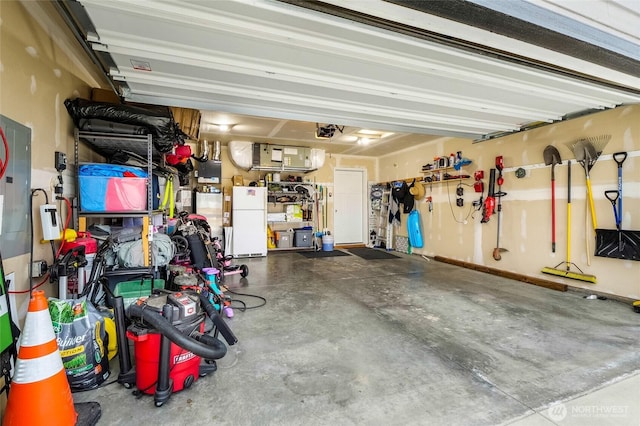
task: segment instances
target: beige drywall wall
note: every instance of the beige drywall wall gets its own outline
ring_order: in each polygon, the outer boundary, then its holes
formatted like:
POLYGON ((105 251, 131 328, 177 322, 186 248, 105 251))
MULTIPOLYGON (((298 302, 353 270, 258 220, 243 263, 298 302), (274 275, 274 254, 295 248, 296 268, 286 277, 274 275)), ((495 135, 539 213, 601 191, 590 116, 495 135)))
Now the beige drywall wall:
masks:
MULTIPOLYGON (((95 70, 83 68, 89 61, 72 35, 67 32, 57 13, 49 2, 27 2, 1 1, 0 6, 1 17, 0 34, 0 113, 30 128, 32 155, 31 188, 44 188, 52 200, 52 182, 57 176, 54 166, 54 151, 66 152, 68 159, 68 166, 72 169, 73 155, 72 123, 63 104, 67 97, 89 97, 90 87, 97 87, 105 83, 95 70)), ((29 255, 3 259, 6 273, 15 272, 15 284, 17 290, 29 289, 28 277, 29 255)), ((53 259, 49 244, 38 244, 42 236, 39 219, 38 206, 44 203, 44 196, 40 194, 34 198, 34 259, 45 259, 50 265, 53 259)), ((64 196, 74 195, 73 173, 68 170, 64 174, 64 196)), ((27 295, 19 295, 17 299, 19 310, 23 315, 26 311, 27 295)), ((56 295, 57 288, 48 282, 41 287, 49 295, 56 295)), ((66 216, 66 208, 61 213, 66 216)), ((36 278, 35 285, 41 281, 36 278)))
MULTIPOLYGON (((334 204, 333 200, 334 172, 335 168, 346 169, 357 169, 366 171, 367 180, 374 180, 377 173, 377 159, 373 157, 328 154, 326 157, 324 167, 318 171, 317 181, 323 185, 326 207, 324 210, 326 213, 326 224, 322 228, 327 230, 333 234, 334 229, 334 204)), ((367 204, 364 208, 368 208, 367 204)))
MULTIPOLYGON (((604 196, 604 191, 617 189, 617 167, 610 154, 625 150, 630 154, 623 167, 623 229, 640 231, 640 104, 622 107, 485 142, 473 144, 470 140, 444 138, 398 153, 380 158, 379 181, 385 181, 421 175, 421 166, 433 160, 434 156, 460 152, 474 162, 462 170, 471 176, 475 170, 484 170, 486 187, 490 168, 494 167, 496 155, 503 155, 505 168, 503 190, 508 194, 503 199, 502 229, 500 246, 508 249, 499 261, 493 260, 492 253, 496 245, 497 215, 493 215, 488 223, 480 224, 481 212, 469 213, 469 206, 478 196, 470 186, 464 186, 465 207, 461 208, 455 205, 457 181, 426 186, 426 196, 433 196, 433 211, 429 212, 424 199, 418 203, 423 227, 424 247, 414 252, 430 255, 438 255, 565 283, 630 298, 640 298, 640 262, 598 257, 593 256, 595 236, 591 223, 586 223, 586 189, 584 169, 575 161, 575 155, 566 143, 580 138, 607 135, 612 136, 590 173, 599 228, 615 229, 612 206, 604 196), (597 276, 597 285, 541 274, 541 267, 553 267, 566 260, 567 200, 567 162, 572 159, 571 260, 586 273, 597 276), (543 151, 548 144, 557 146, 564 164, 556 167, 556 196, 557 246, 555 254, 551 252, 551 212, 550 167, 544 166, 543 151), (520 166, 527 170, 526 178, 517 179, 514 172, 520 166), (586 235, 590 244, 590 256, 586 250, 586 235)), ((403 216, 402 224, 397 233, 406 236, 406 217, 403 216)), ((472 185, 473 178, 463 182, 472 185)))

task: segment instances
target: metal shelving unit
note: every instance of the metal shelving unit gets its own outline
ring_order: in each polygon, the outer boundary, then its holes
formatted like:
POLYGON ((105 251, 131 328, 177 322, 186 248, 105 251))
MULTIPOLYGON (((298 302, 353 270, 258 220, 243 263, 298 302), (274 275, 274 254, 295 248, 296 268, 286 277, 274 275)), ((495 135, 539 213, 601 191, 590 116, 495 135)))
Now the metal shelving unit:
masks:
MULTIPOLYGON (((310 226, 314 227, 315 220, 317 214, 315 202, 317 195, 305 194, 301 194, 295 190, 295 186, 310 186, 315 190, 315 185, 310 183, 281 181, 283 182, 271 182, 267 184, 268 194, 268 199, 273 200, 268 202, 268 206, 278 206, 295 205, 306 206, 307 210, 311 209, 311 217, 306 220, 298 221, 267 221, 273 231, 281 231, 290 228, 298 228, 306 226, 310 226), (278 201, 288 197, 292 201, 278 201), (280 190, 272 190, 270 189, 280 187, 280 190), (292 190, 286 191, 281 189, 288 188, 292 190)), ((269 251, 306 250, 314 249, 313 243, 311 247, 300 247, 270 248, 269 251)))
POLYGON ((372 247, 384 248, 388 250, 392 250, 393 244, 392 238, 393 236, 393 228, 389 221, 389 213, 391 193, 391 188, 384 184, 374 184, 369 186, 370 200, 370 220, 369 228, 370 236, 369 245, 372 247), (373 194, 374 189, 380 192, 380 197, 373 198, 373 194))
POLYGON ((154 161, 162 161, 162 155, 154 149, 152 135, 131 135, 108 133, 102 133, 82 131, 75 129, 74 134, 74 162, 76 171, 77 187, 79 191, 79 143, 84 143, 88 148, 104 157, 112 157, 116 155, 127 155, 145 163, 147 174, 146 182, 147 194, 147 209, 142 211, 94 212, 82 212, 80 203, 76 206, 78 221, 76 225, 79 231, 86 231, 87 227, 86 221, 87 217, 102 218, 116 218, 131 217, 143 219, 142 244, 145 255, 145 267, 150 267, 152 263, 150 244, 153 239, 153 232, 150 225, 153 212, 152 175, 154 167, 154 161))

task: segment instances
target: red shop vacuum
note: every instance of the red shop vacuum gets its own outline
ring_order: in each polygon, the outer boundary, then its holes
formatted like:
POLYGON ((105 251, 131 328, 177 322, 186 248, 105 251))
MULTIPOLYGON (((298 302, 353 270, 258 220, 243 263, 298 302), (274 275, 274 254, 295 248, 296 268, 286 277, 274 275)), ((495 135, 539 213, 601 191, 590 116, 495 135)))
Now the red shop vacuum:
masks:
POLYGON ((225 356, 227 349, 225 344, 216 337, 221 334, 230 346, 238 341, 233 333, 219 315, 205 292, 198 293, 194 291, 171 292, 165 290, 157 291, 149 297, 140 299, 126 309, 126 315, 132 323, 125 329, 125 310, 122 296, 114 298, 114 305, 120 365, 120 373, 117 380, 127 388, 136 386, 138 393, 154 395, 155 406, 160 407, 168 400, 172 393, 188 388, 197 380, 216 370, 215 360, 225 356), (206 314, 213 320, 214 328, 210 335, 204 332, 206 314), (132 368, 127 337, 134 342, 135 368, 132 368))

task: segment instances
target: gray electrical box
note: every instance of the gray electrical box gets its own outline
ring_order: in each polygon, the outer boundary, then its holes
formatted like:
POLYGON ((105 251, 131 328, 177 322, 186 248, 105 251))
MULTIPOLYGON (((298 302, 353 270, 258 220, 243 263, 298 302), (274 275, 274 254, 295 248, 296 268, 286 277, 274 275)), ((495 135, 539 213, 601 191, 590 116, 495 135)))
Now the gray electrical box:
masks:
MULTIPOLYGON (((0 244, 3 250, 2 257, 9 258, 28 253, 30 245, 29 212, 31 164, 31 129, 0 114, 0 124, 6 136, 10 152, 9 159, 5 174, 0 181, 0 244)), ((4 160, 6 154, 2 153, 4 160)))

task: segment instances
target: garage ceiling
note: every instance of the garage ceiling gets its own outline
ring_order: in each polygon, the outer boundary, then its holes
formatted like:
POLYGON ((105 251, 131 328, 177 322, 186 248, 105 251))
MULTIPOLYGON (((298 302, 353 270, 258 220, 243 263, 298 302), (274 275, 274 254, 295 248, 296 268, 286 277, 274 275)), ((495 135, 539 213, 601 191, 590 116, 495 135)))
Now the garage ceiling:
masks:
MULTIPOLYGON (((555 122, 580 113, 640 102, 640 78, 627 70, 640 64, 640 59, 621 48, 640 47, 634 27, 627 31, 595 24, 584 17, 584 11, 560 10, 553 1, 519 2, 538 11, 529 29, 520 34, 509 33, 525 18, 510 10, 492 10, 489 2, 387 1, 321 2, 239 1, 174 1, 86 0, 61 3, 126 101, 196 108, 203 111, 202 138, 255 138, 259 141, 309 144, 336 152, 376 155, 447 135, 481 140, 505 132, 517 131, 532 125, 555 122), (347 126, 330 141, 314 139, 315 122, 347 126), (363 128, 393 133, 366 145, 357 145, 357 132, 363 128), (555 46, 542 43, 560 32, 546 16, 553 16, 553 23, 566 28, 564 41, 555 46), (234 126, 226 137, 215 130, 224 118, 234 126), (449 3, 457 6, 448 11, 429 7, 449 3), (579 35, 585 33, 605 35, 588 41, 579 35), (505 22, 503 30, 489 27, 496 22, 505 22), (483 21, 472 23, 474 15, 483 21)), ((610 3, 611 17, 625 8, 623 0, 610 3)))

